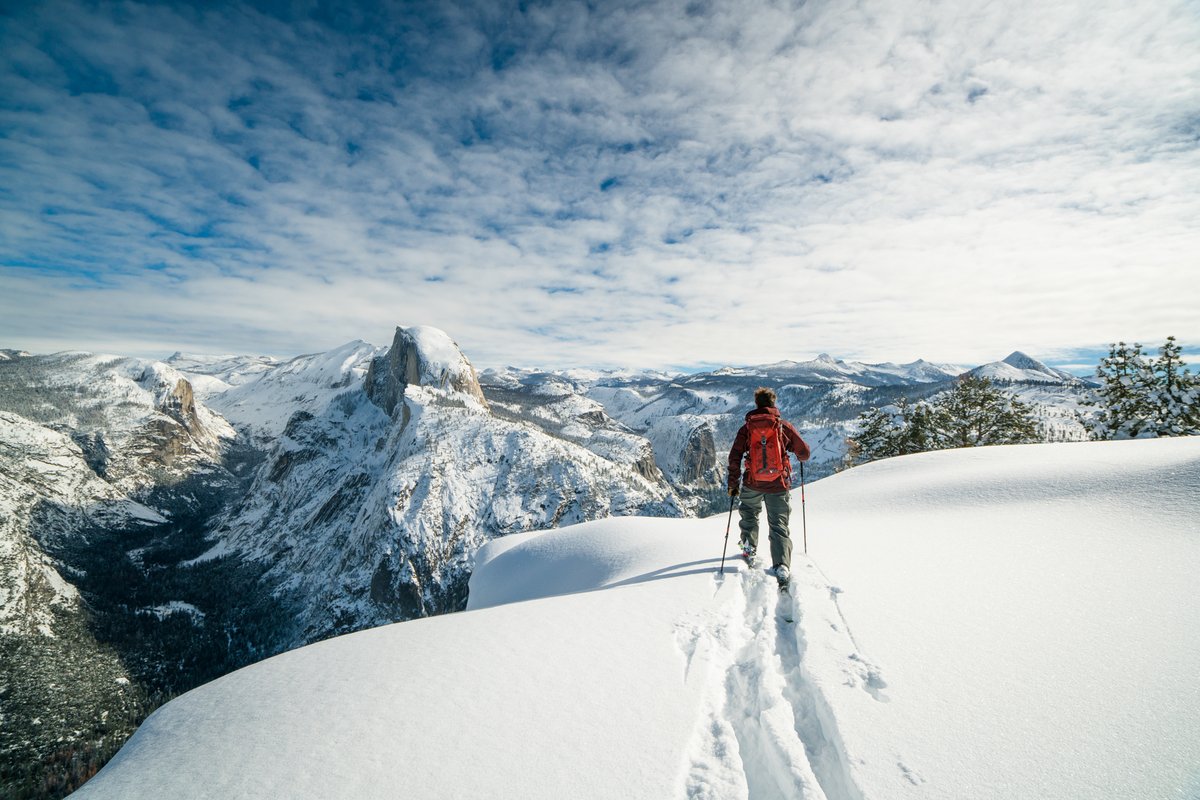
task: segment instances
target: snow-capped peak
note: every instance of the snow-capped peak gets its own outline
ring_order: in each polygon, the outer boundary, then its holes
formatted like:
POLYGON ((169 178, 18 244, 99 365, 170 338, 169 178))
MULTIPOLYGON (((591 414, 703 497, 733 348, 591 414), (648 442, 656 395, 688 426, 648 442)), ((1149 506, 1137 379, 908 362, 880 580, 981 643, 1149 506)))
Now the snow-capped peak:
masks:
POLYGON ((1015 351, 1002 361, 1019 369, 1030 369, 1038 371, 1049 371, 1049 368, 1042 362, 1020 351, 1015 351))
POLYGON ((1077 383, 1079 379, 1067 372, 1050 367, 1044 363, 1020 351, 1015 351, 1001 361, 988 363, 971 370, 970 374, 995 380, 1019 382, 1048 383, 1077 383))
POLYGON ((392 345, 388 352, 372 360, 366 379, 366 391, 371 400, 388 413, 392 413, 408 386, 421 386, 469 397, 486 409, 487 405, 474 368, 458 346, 445 332, 429 326, 397 327, 392 345))
POLYGON ((418 378, 415 382, 425 385, 437 385, 443 388, 448 384, 461 391, 478 391, 478 381, 474 369, 457 344, 442 330, 429 326, 414 326, 407 328, 398 328, 393 347, 400 341, 410 342, 417 359, 418 378))

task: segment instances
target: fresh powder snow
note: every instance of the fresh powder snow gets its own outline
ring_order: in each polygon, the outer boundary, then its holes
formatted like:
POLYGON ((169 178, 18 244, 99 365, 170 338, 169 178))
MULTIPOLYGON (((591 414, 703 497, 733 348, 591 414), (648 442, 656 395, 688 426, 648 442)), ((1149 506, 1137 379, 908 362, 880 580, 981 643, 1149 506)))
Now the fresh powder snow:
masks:
POLYGON ((1014 446, 937 452, 880 461, 807 486, 808 556, 803 554, 800 492, 793 492, 793 596, 780 595, 771 576, 736 559, 736 514, 724 574, 717 575, 727 516, 699 520, 616 518, 494 540, 478 553, 467 612, 382 627, 311 645, 249 667, 185 694, 153 714, 106 768, 75 795, 81 798, 462 798, 973 798, 1200 798, 1200 598, 1193 586, 1200 567, 1200 437, 1156 440, 1014 446))

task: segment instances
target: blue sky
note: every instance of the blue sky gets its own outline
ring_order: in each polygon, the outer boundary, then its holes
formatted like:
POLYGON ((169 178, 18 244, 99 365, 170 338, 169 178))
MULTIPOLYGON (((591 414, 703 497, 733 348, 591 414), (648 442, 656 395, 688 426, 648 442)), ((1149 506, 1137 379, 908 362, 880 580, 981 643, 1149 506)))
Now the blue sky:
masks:
POLYGON ((1084 369, 1111 340, 1141 341, 1156 347, 1171 333, 1196 353, 1200 342, 1200 16, 1193 2, 894 2, 488 2, 473 3, 5 3, 0 18, 0 347, 164 355, 175 350, 289 355, 328 349, 355 338, 386 344, 395 325, 430 324, 450 332, 477 365, 688 367, 807 358, 824 351, 851 359, 982 363, 1018 350, 1084 369))

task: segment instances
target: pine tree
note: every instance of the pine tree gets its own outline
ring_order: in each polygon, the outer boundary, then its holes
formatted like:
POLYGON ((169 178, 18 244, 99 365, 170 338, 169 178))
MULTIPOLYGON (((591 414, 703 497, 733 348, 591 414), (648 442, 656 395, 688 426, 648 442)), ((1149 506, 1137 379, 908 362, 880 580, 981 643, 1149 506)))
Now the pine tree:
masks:
POLYGON ((1110 346, 1109 355, 1101 359, 1096 375, 1102 383, 1088 404, 1098 407, 1099 412, 1089 425, 1094 439, 1128 439, 1155 434, 1153 397, 1156 381, 1153 369, 1142 355, 1142 347, 1138 342, 1129 347, 1124 341, 1110 346))
POLYGON ((1037 427, 1029 406, 1017 400, 1013 395, 998 388, 986 377, 966 375, 960 379, 952 390, 938 398, 933 407, 931 421, 936 449, 1036 442, 1037 427))
POLYGON ((850 452, 855 463, 864 463, 901 454, 899 443, 904 427, 903 412, 901 407, 888 405, 864 411, 856 421, 860 432, 850 439, 850 452))
POLYGON ((900 454, 917 453, 937 449, 937 439, 935 423, 936 415, 936 408, 927 401, 920 401, 910 406, 903 407, 904 428, 897 446, 900 454))
POLYGON ((1170 335, 1150 368, 1155 382, 1149 400, 1155 435, 1163 436, 1200 435, 1200 376, 1192 376, 1181 361, 1182 347, 1170 335))

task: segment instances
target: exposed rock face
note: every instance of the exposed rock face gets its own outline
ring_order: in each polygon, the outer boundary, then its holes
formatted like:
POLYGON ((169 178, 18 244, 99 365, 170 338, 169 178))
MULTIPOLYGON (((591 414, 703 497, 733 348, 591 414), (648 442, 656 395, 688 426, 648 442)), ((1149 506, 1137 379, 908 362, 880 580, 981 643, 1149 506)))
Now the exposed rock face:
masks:
POLYGON ((145 365, 135 383, 147 394, 148 406, 139 424, 131 429, 127 439, 117 447, 117 457, 104 460, 106 476, 128 491, 144 491, 179 482, 196 469, 219 463, 225 440, 233 438, 233 431, 223 419, 197 404, 191 383, 170 367, 158 362, 145 365))
POLYGON ((638 458, 634 463, 634 467, 638 473, 648 480, 661 483, 666 483, 663 474, 656 462, 652 446, 648 442, 640 449, 638 458))
POLYGON ((112 454, 102 432, 79 432, 72 435, 72 439, 80 447, 87 465, 101 478, 108 478, 107 470, 112 454))
POLYGON ((436 329, 425 327, 397 327, 391 348, 387 353, 372 360, 366 378, 365 385, 368 397, 391 417, 408 386, 423 386, 460 393, 472 398, 486 408, 487 404, 474 369, 458 347, 446 334, 436 329))
POLYGON ((701 424, 689 434, 681 459, 680 477, 684 483, 699 483, 711 479, 713 473, 718 467, 716 448, 711 425, 701 424))
POLYGON ((171 468, 188 453, 187 441, 188 437, 186 428, 173 420, 161 417, 148 420, 140 433, 137 451, 139 457, 138 466, 145 468, 162 467, 171 468))
POLYGON ((159 407, 165 414, 175 419, 194 435, 200 435, 202 427, 197 419, 195 399, 192 386, 186 379, 180 378, 166 395, 159 407))

